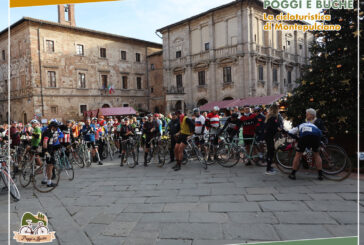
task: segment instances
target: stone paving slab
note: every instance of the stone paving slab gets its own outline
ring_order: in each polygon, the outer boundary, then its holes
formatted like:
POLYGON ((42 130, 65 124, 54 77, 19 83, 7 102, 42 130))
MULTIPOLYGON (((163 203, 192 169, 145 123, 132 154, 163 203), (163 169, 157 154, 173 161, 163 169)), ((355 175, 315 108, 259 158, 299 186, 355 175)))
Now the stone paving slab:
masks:
MULTIPOLYGON (((284 175, 279 173, 274 176, 266 176, 262 167, 246 167, 240 164, 231 169, 223 168, 218 165, 211 165, 206 172, 197 164, 187 164, 178 172, 171 171, 172 164, 159 168, 152 165, 147 168, 138 166, 133 169, 118 167, 118 158, 114 162, 105 161, 103 167, 93 164, 91 168, 76 169, 76 177, 73 182, 61 180, 60 184, 52 193, 38 193, 30 187, 25 189, 21 188, 22 200, 11 205, 11 229, 17 231, 22 213, 29 211, 35 213, 42 210, 48 216, 51 230, 56 231, 57 241, 51 244, 134 245, 217 245, 263 241, 286 240, 344 236, 356 235, 356 193, 357 183, 351 178, 341 182, 317 181, 315 176, 300 173, 298 181, 291 181, 284 175)), ((0 222, 0 244, 7 239, 7 226, 0 222)), ((0 195, 0 210, 7 210, 7 195, 0 195)), ((7 212, 1 212, 0 220, 7 219, 7 212)), ((364 212, 361 221, 364 225, 364 212)))

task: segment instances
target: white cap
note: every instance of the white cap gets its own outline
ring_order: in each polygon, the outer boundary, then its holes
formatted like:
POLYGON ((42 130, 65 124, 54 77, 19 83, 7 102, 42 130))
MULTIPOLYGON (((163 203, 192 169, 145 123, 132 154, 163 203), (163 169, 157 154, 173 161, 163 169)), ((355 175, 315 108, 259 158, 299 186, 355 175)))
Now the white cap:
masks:
POLYGON ((219 111, 221 109, 217 106, 214 106, 213 109, 215 111, 219 111))

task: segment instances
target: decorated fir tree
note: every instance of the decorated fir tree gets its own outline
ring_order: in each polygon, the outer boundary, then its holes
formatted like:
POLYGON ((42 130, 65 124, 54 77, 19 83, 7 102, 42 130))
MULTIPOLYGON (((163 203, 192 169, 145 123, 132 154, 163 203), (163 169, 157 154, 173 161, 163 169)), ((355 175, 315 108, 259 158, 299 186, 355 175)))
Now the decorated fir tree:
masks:
MULTIPOLYGON (((288 98, 287 102, 288 108, 287 115, 293 120, 293 124, 297 125, 303 122, 305 118, 305 110, 312 107, 318 111, 318 116, 324 121, 328 131, 327 135, 332 139, 336 137, 345 135, 351 137, 357 134, 357 57, 358 53, 357 36, 360 35, 361 42, 363 38, 363 25, 361 22, 360 31, 357 30, 358 21, 357 14, 357 1, 355 1, 355 9, 349 10, 336 10, 332 9, 322 11, 326 14, 331 14, 332 20, 324 24, 337 24, 341 25, 341 31, 317 31, 313 32, 315 41, 311 45, 309 49, 311 53, 310 65, 305 68, 302 78, 298 80, 299 86, 293 91, 292 96, 288 98)), ((360 60, 364 61, 363 45, 361 45, 360 60)), ((360 78, 363 79, 363 69, 360 70, 360 78)), ((360 10, 360 18, 362 21, 363 15, 362 10, 360 10)))

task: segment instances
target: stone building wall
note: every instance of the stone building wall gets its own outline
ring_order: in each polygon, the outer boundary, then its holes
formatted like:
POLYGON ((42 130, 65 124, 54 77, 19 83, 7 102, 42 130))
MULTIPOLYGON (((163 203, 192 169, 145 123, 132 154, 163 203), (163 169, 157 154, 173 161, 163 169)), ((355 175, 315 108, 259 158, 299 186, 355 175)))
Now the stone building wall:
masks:
POLYGON ((214 9, 163 28, 158 30, 163 36, 164 85, 167 89, 166 103, 169 110, 174 110, 177 104, 185 104, 188 110, 203 103, 228 99, 245 98, 249 96, 263 96, 291 92, 295 85, 294 81, 300 77, 300 71, 302 67, 308 64, 308 47, 312 37, 311 33, 270 31, 263 31, 263 13, 278 14, 278 11, 264 10, 259 2, 236 1, 214 9), (178 75, 182 75, 183 88, 174 93, 169 93, 176 85, 178 75), (229 83, 224 82, 224 69, 231 69, 231 79, 229 83), (199 84, 199 72, 204 72, 205 83, 199 84), (177 57, 179 53, 181 50, 181 57, 177 57))
POLYGON ((165 113, 166 109, 165 106, 165 89, 163 85, 163 56, 162 51, 154 53, 148 56, 148 74, 149 78, 150 106, 150 111, 152 112, 165 113))
MULTIPOLYGON (((25 53, 17 56, 18 48, 14 46, 14 56, 12 70, 13 75, 11 91, 11 116, 12 120, 24 121, 24 113, 28 113, 25 119, 30 120, 36 115, 40 116, 44 113, 43 117, 48 119, 55 118, 62 120, 83 118, 81 111, 81 105, 86 105, 88 110, 96 109, 104 106, 113 107, 131 106, 138 109, 147 111, 149 97, 147 71, 147 55, 161 49, 161 45, 134 39, 72 27, 67 27, 55 23, 32 21, 26 21, 16 26, 12 32, 11 44, 17 44, 19 39, 24 41, 24 47, 20 50, 25 53), (103 88, 102 76, 107 76, 107 84, 113 86, 114 92, 110 94, 107 88, 103 88), (56 86, 52 87, 50 81, 50 74, 55 74, 56 86), (85 76, 86 86, 82 87, 80 83, 80 73, 85 76), (83 45, 84 55, 77 54, 77 45, 83 45), (100 48, 106 48, 106 58, 100 57, 100 48), (54 42, 54 50, 49 50, 46 43, 54 42), (126 51, 126 60, 122 59, 121 51, 126 51), (140 54, 140 62, 136 61, 136 53, 140 54), (127 84, 123 88, 123 79, 127 79, 127 84), (141 83, 138 89, 138 79, 141 83)), ((7 73, 5 61, 0 61, 0 87, 5 85, 4 77, 7 73)), ((0 36, 0 51, 4 46, 6 33, 0 36)), ((2 93, 0 99, 2 108, 6 105, 6 95, 2 93)), ((0 119, 6 119, 6 109, 0 112, 0 119)), ((2 87, 2 92, 6 91, 2 87)))

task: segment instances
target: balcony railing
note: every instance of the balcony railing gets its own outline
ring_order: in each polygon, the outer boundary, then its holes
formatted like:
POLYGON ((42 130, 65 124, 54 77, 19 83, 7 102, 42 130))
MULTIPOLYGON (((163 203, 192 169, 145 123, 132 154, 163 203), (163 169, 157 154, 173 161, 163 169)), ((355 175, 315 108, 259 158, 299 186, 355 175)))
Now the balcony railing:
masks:
POLYGON ((172 86, 167 89, 167 94, 184 94, 184 87, 178 87, 172 86))
POLYGON ((237 46, 231 46, 233 47, 221 48, 215 50, 215 54, 216 58, 218 58, 234 55, 237 53, 237 46))

